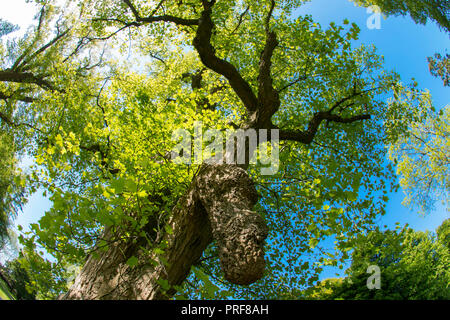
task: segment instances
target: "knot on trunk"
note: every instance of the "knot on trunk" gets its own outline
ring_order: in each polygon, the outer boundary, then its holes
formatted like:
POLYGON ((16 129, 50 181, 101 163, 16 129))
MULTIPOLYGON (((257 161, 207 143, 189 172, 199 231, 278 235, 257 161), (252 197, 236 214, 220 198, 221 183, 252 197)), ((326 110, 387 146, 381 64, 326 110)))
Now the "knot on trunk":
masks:
POLYGON ((213 232, 219 251, 219 256, 226 279, 233 283, 241 285, 248 285, 260 279, 263 275, 265 267, 264 250, 264 241, 268 233, 268 229, 262 217, 253 211, 247 210, 234 211, 234 217, 230 219, 226 225, 217 224, 213 232))
POLYGON ((268 229, 263 218, 252 210, 258 199, 256 188, 245 170, 235 165, 207 165, 198 173, 197 188, 199 198, 207 212, 211 223, 213 237, 217 245, 222 268, 226 279, 233 283, 241 285, 251 284, 262 277, 265 269, 264 248, 264 241, 268 234, 268 229))

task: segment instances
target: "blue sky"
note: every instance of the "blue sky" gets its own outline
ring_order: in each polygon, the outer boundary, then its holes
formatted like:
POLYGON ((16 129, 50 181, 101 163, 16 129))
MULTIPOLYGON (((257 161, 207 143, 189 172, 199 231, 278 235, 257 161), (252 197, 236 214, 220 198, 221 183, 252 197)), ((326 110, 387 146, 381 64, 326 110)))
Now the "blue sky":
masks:
MULTIPOLYGON (((369 29, 366 24, 367 20, 373 13, 367 13, 365 8, 358 7, 347 0, 314 0, 305 4, 297 11, 296 15, 311 14, 316 21, 324 28, 332 21, 340 25, 345 18, 358 24, 361 29, 360 39, 357 43, 374 44, 378 49, 378 53, 385 56, 385 69, 393 70, 400 74, 404 82, 409 82, 414 77, 418 82, 421 89, 427 88, 431 91, 436 108, 439 109, 444 106, 450 104, 450 88, 443 87, 442 81, 430 75, 426 58, 437 52, 444 53, 449 48, 450 42, 448 34, 442 33, 434 23, 429 23, 425 26, 416 24, 408 17, 391 17, 381 20, 381 29, 369 29)), ((411 211, 402 205, 403 195, 401 190, 397 193, 391 194, 387 209, 387 214, 378 221, 380 225, 386 225, 390 228, 395 228, 395 223, 399 221, 401 225, 407 223, 414 229, 423 231, 427 230, 434 231, 445 219, 450 217, 449 211, 445 206, 438 204, 435 211, 423 216, 411 211)), ((24 0, 0 0, 0 17, 25 27, 32 20, 33 12, 30 5, 26 5, 24 0)), ((15 224, 22 225, 25 230, 30 223, 37 222, 41 215, 50 207, 51 203, 38 192, 30 198, 22 213, 17 218, 15 224)), ((323 274, 321 278, 334 276, 334 272, 328 271, 323 274)))

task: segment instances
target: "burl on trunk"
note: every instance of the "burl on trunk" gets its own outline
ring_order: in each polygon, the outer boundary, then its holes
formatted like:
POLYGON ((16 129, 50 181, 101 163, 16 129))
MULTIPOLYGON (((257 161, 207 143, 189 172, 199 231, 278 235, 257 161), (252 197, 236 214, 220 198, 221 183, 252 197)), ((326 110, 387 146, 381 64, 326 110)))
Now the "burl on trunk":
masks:
MULTIPOLYGON (((189 274, 191 266, 198 261, 206 247, 214 240, 218 248, 222 268, 225 278, 234 284, 249 284, 261 278, 265 268, 264 251, 264 241, 267 236, 268 230, 263 218, 252 210, 258 199, 257 193, 253 183, 245 170, 235 165, 209 165, 203 164, 186 193, 180 200, 168 222, 173 230, 173 233, 165 235, 162 241, 167 241, 167 247, 162 259, 154 254, 148 255, 149 250, 142 249, 146 241, 136 244, 125 240, 112 242, 107 251, 99 251, 97 257, 90 255, 72 287, 61 299, 168 299, 175 293, 175 289, 163 290, 160 282, 166 280, 171 287, 181 284, 189 274), (138 264, 131 268, 126 262, 132 256, 138 257, 138 264), (165 260, 167 264, 160 263, 155 266, 150 259, 158 261, 165 260)), ((119 238, 108 228, 104 234, 105 239, 119 238)))

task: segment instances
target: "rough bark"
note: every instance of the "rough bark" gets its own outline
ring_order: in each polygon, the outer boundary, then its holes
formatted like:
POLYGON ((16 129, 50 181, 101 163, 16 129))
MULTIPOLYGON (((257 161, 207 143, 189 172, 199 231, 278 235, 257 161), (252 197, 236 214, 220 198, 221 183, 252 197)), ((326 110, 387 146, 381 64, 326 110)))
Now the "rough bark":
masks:
POLYGON ((268 229, 262 217, 251 210, 259 199, 252 181, 247 174, 245 170, 233 165, 222 165, 220 166, 204 166, 197 184, 197 191, 202 204, 206 208, 211 225, 213 236, 219 250, 219 256, 224 274, 226 279, 233 283, 242 285, 252 283, 261 278, 263 274, 265 265, 264 254, 264 241, 268 233, 268 229))
MULTIPOLYGON (((143 242, 116 241, 109 246, 107 251, 98 251, 99 256, 90 255, 72 287, 61 299, 168 299, 175 293, 174 289, 163 291, 160 280, 166 280, 170 286, 180 285, 189 274, 191 266, 200 259, 203 251, 214 238, 217 244, 225 278, 236 284, 248 284, 262 277, 265 265, 263 244, 267 234, 267 228, 261 216, 251 210, 257 201, 257 195, 254 185, 244 169, 233 165, 203 165, 185 195, 174 209, 169 222, 173 230, 173 234, 166 234, 163 240, 168 242, 163 259, 153 254, 149 256, 142 248, 143 242), (125 262, 132 256, 137 256, 139 261, 137 266, 131 267, 125 262), (162 262, 156 266, 150 263, 150 259, 162 262), (165 259, 168 263, 162 264, 165 259)), ((111 228, 105 232, 106 240, 118 237, 111 228)))
POLYGON ((37 76, 29 72, 19 72, 7 70, 0 70, 0 82, 5 82, 26 83, 35 84, 45 89, 52 90, 54 89, 53 85, 49 81, 45 80, 42 76, 37 76))

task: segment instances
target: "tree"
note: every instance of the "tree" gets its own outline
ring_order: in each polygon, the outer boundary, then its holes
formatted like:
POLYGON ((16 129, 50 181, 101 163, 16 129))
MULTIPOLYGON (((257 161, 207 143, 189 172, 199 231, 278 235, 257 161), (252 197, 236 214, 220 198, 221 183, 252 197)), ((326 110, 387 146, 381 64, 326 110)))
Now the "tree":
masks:
POLYGON ((429 65, 429 69, 432 75, 436 77, 440 77, 443 80, 444 86, 450 86, 450 56, 449 54, 443 55, 436 53, 433 57, 429 57, 428 59, 429 65))
POLYGON ((437 236, 440 241, 449 248, 450 248, 450 220, 448 219, 446 219, 438 228, 436 231, 437 236))
POLYGON ((18 30, 18 26, 11 23, 0 18, 0 38, 3 36, 15 31, 18 30))
POLYGON ((406 194, 405 202, 406 204, 419 207, 421 212, 429 212, 433 207, 435 202, 441 198, 443 202, 447 202, 450 185, 449 177, 450 175, 450 160, 448 156, 450 153, 450 142, 449 138, 450 122, 450 111, 448 105, 438 113, 431 109, 425 119, 417 122, 413 122, 397 142, 390 147, 390 157, 397 165, 397 171, 401 178, 399 182, 406 194))
POLYGON ((212 296, 216 291, 211 276, 232 287, 237 295, 246 296, 251 289, 266 286, 265 296, 275 296, 281 289, 278 284, 304 286, 314 281, 321 267, 316 261, 298 259, 319 249, 319 255, 331 254, 320 249, 319 241, 334 234, 337 240, 335 262, 347 259, 346 247, 360 232, 373 228, 373 221, 384 212, 385 194, 395 188, 393 167, 386 164, 384 144, 394 142, 403 126, 425 107, 420 102, 426 95, 400 84, 399 75, 382 70, 382 60, 371 47, 352 48, 352 41, 358 38, 359 28, 348 22, 323 29, 308 16, 291 19, 292 10, 303 2, 247 1, 242 3, 207 1, 192 3, 165 0, 156 5, 143 1, 83 1, 63 12, 54 4, 46 3, 38 15, 38 23, 25 38, 1 52, 7 59, 0 71, 2 100, 0 119, 36 162, 28 181, 29 189, 44 188, 54 205, 21 241, 40 266, 48 264, 35 249, 40 245, 59 262, 83 267, 63 299, 163 299, 183 290, 192 267, 197 277, 212 296), (230 128, 279 130, 280 161, 273 175, 262 175, 260 164, 250 164, 249 149, 242 163, 194 163, 179 166, 170 156, 176 142, 171 139, 177 128, 189 129, 192 137, 197 136, 193 126, 199 122, 220 132, 230 128), (129 61, 115 62, 107 57, 128 52, 129 61), (136 64, 131 66, 131 42, 136 43, 136 64), (383 95, 394 90, 396 94, 391 104, 386 102, 383 95), (126 44, 119 36, 128 31, 126 44), (270 258, 266 268, 265 250, 270 258))
MULTIPOLYGON (((9 237, 8 230, 12 218, 16 215, 24 200, 23 188, 20 185, 21 176, 16 167, 17 160, 15 158, 15 153, 13 139, 9 134, 0 128, 0 250, 4 249, 9 237)), ((18 27, 4 20, 0 19, 0 38, 18 29, 18 27)))
POLYGON ((9 228, 13 218, 15 217, 25 201, 24 185, 25 178, 21 172, 17 169, 17 161, 14 156, 14 145, 11 137, 7 133, 0 131, 0 250, 3 250, 8 242, 10 237, 10 232, 9 228))
POLYGON ((450 6, 447 0, 372 0, 351 0, 362 6, 368 7, 372 5, 375 5, 379 7, 384 14, 397 16, 399 15, 404 16, 409 14, 412 19, 417 23, 422 24, 426 24, 429 19, 437 23, 440 28, 450 33, 450 6))
MULTIPOLYGON (((37 25, 20 39, 10 39, 1 43, 0 52, 2 59, 0 66, 0 98, 2 102, 0 110, 0 231, 1 246, 3 250, 8 236, 8 228, 12 221, 21 209, 26 200, 27 193, 33 193, 36 189, 31 185, 25 186, 27 177, 17 166, 22 157, 26 155, 31 156, 29 145, 36 146, 35 132, 44 135, 50 133, 41 131, 34 119, 36 113, 42 113, 46 110, 29 108, 30 104, 41 97, 46 92, 64 92, 59 83, 68 79, 49 79, 55 75, 58 64, 65 63, 65 68, 70 62, 70 58, 85 46, 83 43, 76 43, 70 48, 68 40, 71 35, 66 27, 70 16, 62 17, 56 21, 54 33, 49 23, 61 12, 50 6, 43 6, 37 16, 37 25)), ((78 66, 74 72, 79 78, 84 70, 91 68, 93 56, 89 54, 78 66)), ((0 38, 18 29, 18 27, 6 21, 0 20, 0 38)))
POLYGON ((6 262, 5 266, 0 269, 10 284, 12 292, 17 300, 56 299, 62 294, 67 291, 69 286, 73 283, 74 273, 76 269, 68 265, 65 261, 51 262, 42 258, 42 252, 25 248, 19 254, 15 259, 6 262))
POLYGON ((27 289, 27 285, 29 285, 30 279, 27 272, 23 268, 18 260, 7 261, 7 264, 4 266, 0 266, 0 271, 2 275, 9 283, 11 288, 11 292, 14 296, 16 300, 34 300, 36 299, 34 291, 30 293, 27 289))
MULTIPOLYGON (((439 235, 415 231, 406 227, 398 231, 375 231, 361 237, 354 249, 352 256, 352 264, 346 272, 348 276, 344 279, 326 281, 316 288, 311 289, 308 298, 331 299, 361 299, 365 300, 370 299, 421 300, 450 299, 449 291, 450 275, 448 268, 450 261, 450 252, 447 245, 439 235), (381 289, 368 289, 367 280, 371 274, 366 272, 370 265, 378 266, 381 272, 380 277, 381 289), (328 291, 321 288, 327 287, 328 291)), ((448 218, 437 230, 442 230, 450 222, 448 218)))
MULTIPOLYGON (((406 193, 405 204, 419 207, 419 211, 423 213, 431 210, 438 199, 446 201, 449 188, 448 176, 449 172, 448 127, 449 115, 448 106, 444 106, 437 114, 429 98, 424 94, 421 103, 425 106, 423 110, 416 112, 411 125, 404 128, 404 133, 394 139, 395 143, 390 146, 390 158, 397 164, 397 173, 401 176, 400 184, 406 193)), ((366 0, 354 0, 357 4, 365 6, 374 5, 379 6, 382 12, 389 15, 410 15, 416 23, 425 24, 428 19, 433 19, 445 32, 450 32, 450 7, 448 1, 418 1, 366 0)), ((445 86, 449 86, 449 55, 442 55, 437 53, 432 57, 428 57, 429 70, 433 76, 441 78, 445 86)), ((415 93, 409 93, 415 98, 415 93)))

